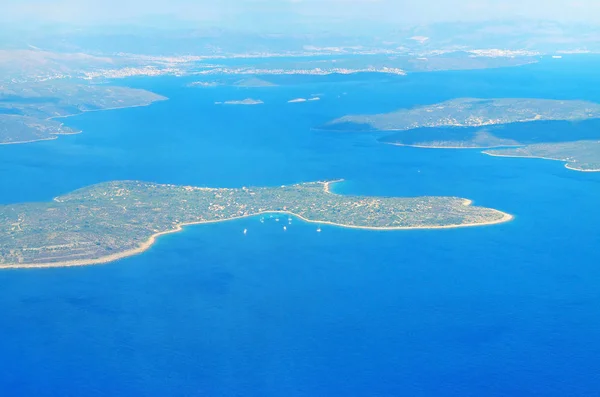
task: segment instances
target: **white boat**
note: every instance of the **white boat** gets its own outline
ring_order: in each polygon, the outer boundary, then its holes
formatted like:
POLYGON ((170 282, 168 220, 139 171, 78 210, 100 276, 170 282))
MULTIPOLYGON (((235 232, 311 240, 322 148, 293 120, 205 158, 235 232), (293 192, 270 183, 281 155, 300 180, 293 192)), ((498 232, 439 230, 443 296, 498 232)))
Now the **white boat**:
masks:
POLYGON ((321 227, 317 228, 317 232, 321 232, 321 228, 319 228, 321 227))
POLYGON ((246 235, 247 233, 247 229, 244 229, 243 234, 246 235))

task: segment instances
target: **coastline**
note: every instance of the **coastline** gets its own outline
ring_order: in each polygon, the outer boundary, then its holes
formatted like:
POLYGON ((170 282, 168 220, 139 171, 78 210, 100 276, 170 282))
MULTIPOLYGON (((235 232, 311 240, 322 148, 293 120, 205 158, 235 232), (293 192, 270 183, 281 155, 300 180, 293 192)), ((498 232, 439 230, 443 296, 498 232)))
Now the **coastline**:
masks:
POLYGON ((576 168, 569 166, 573 163, 566 163, 565 166, 567 169, 580 172, 600 172, 600 169, 584 169, 576 168))
MULTIPOLYGON (((168 100, 168 97, 161 97, 161 99, 158 99, 149 103, 134 105, 113 107, 100 109, 86 110, 82 110, 78 113, 70 114, 66 115, 52 116, 42 120, 49 120, 61 118, 65 118, 77 116, 85 113, 123 109, 139 107, 144 107, 152 105, 156 102, 168 100)), ((52 137, 24 141, 6 142, 0 142, 0 145, 25 144, 44 141, 55 140, 61 135, 74 135, 82 133, 84 131, 77 131, 75 132, 61 132, 51 133, 52 137)))
MULTIPOLYGON (((425 128, 476 128, 519 123, 529 123, 541 121, 564 121, 569 122, 596 119, 600 117, 587 117, 582 119, 564 118, 536 118, 510 121, 496 122, 490 122, 472 125, 454 124, 424 125, 414 127, 378 128, 373 126, 372 123, 368 123, 352 120, 339 120, 347 117, 382 116, 387 115, 390 113, 395 113, 394 111, 387 113, 380 113, 369 115, 349 115, 343 116, 328 123, 325 125, 333 126, 344 123, 363 124, 371 127, 371 131, 362 131, 365 132, 399 132, 425 128)), ((409 109, 400 109, 403 110, 411 110, 409 109)), ((459 99, 466 99, 464 98, 456 98, 459 99)))
POLYGON ((546 160, 564 162, 564 167, 570 170, 580 172, 600 172, 600 169, 582 169, 573 167, 569 161, 563 159, 528 155, 530 156, 508 155, 502 154, 490 153, 486 151, 481 152, 489 156, 496 157, 516 158, 527 159, 539 159, 546 160))
POLYGON ((485 150, 501 148, 517 148, 525 145, 509 145, 487 146, 473 146, 469 147, 465 146, 432 146, 418 145, 406 144, 390 142, 380 142, 382 143, 395 146, 412 147, 416 148, 429 149, 463 149, 476 150, 480 150, 484 149, 485 150))
POLYGON ((336 179, 338 180, 334 180, 321 182, 323 184, 324 188, 324 192, 329 194, 336 195, 338 195, 337 194, 331 191, 331 187, 330 186, 331 184, 340 183, 344 181, 344 179, 336 179))
POLYGON ((72 114, 64 115, 52 116, 45 119, 47 120, 72 117, 86 113, 114 110, 131 108, 142 107, 150 106, 156 102, 168 100, 168 98, 160 96, 162 98, 151 102, 142 104, 123 106, 118 106, 99 109, 84 110, 80 110, 80 112, 72 114))
MULTIPOLYGON (((364 226, 343 224, 327 221, 312 220, 289 211, 278 210, 266 211, 240 216, 223 219, 182 223, 176 225, 174 229, 158 232, 153 234, 145 241, 141 243, 138 247, 97 258, 52 262, 48 263, 16 264, 0 264, 0 270, 17 269, 32 269, 69 267, 95 265, 105 264, 129 257, 141 254, 148 250, 157 240, 160 236, 180 232, 187 226, 224 222, 237 220, 269 214, 284 214, 293 216, 305 222, 315 224, 362 230, 379 231, 420 230, 448 229, 494 225, 511 221, 515 218, 513 215, 498 210, 492 209, 496 213, 503 214, 501 218, 492 221, 473 223, 456 224, 432 226, 398 226, 382 227, 364 226)), ((343 178, 337 180, 321 182, 324 187, 324 191, 329 194, 335 194, 330 191, 330 184, 342 182, 343 178)), ((463 199, 463 205, 470 206, 473 202, 468 199, 463 199)))
POLYGON ((5 142, 0 142, 0 145, 7 145, 24 144, 36 142, 47 141, 56 140, 60 134, 55 134, 55 136, 51 137, 38 139, 32 140, 23 141, 5 142))

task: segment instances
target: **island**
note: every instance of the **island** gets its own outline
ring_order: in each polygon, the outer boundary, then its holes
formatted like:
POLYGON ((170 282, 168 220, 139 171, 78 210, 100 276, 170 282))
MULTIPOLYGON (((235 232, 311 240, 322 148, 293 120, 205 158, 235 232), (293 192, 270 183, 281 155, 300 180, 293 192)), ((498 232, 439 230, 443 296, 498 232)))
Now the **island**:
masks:
POLYGON ((515 148, 504 148, 484 151, 483 153, 493 156, 511 157, 536 158, 554 160, 565 162, 565 167, 572 170, 588 172, 600 172, 600 141, 576 141, 574 142, 546 143, 529 145, 515 148))
POLYGON ((482 148, 505 147, 518 146, 524 143, 527 139, 529 134, 524 134, 518 137, 519 141, 510 136, 504 136, 502 129, 494 130, 490 128, 450 127, 443 128, 419 128, 392 134, 378 139, 379 142, 401 146, 408 146, 424 148, 456 149, 469 148, 482 148))
POLYGON ((401 109, 390 113, 370 115, 349 115, 334 120, 326 124, 323 128, 328 130, 351 131, 403 131, 426 127, 477 127, 520 122, 529 122, 547 120, 560 120, 577 121, 596 118, 600 118, 600 104, 588 101, 515 98, 482 99, 474 98, 459 98, 431 105, 419 106, 409 109, 401 109))
MULTIPOLYGON (((103 82, 135 76, 179 76, 202 75, 235 76, 302 75, 320 76, 334 74, 378 73, 390 75, 403 75, 414 72, 428 72, 444 70, 462 70, 520 66, 537 62, 542 54, 536 51, 497 49, 468 49, 462 45, 457 47, 433 46, 431 41, 420 43, 413 49, 414 40, 404 38, 404 45, 366 47, 360 46, 305 46, 301 49, 283 51, 263 48, 259 51, 226 51, 222 48, 197 52, 199 48, 189 49, 194 55, 173 55, 169 46, 162 48, 163 54, 142 54, 105 52, 99 49, 90 53, 41 50, 31 45, 0 49, 0 83, 62 81, 80 79, 103 82)), ((243 83, 239 86, 261 87, 272 86, 272 82, 257 82, 243 83)), ((64 50, 77 48, 63 42, 64 50)), ((162 51, 153 47, 152 52, 162 51)), ((230 80, 226 85, 236 83, 230 80)), ((176 47, 181 44, 178 39, 176 47)))
POLYGON ((256 77, 252 77, 250 78, 242 79, 235 82, 234 83, 233 85, 237 87, 255 88, 272 87, 276 87, 277 85, 269 81, 256 77))
POLYGON ((208 88, 212 88, 217 87, 222 85, 221 83, 214 81, 195 81, 197 82, 192 82, 188 84, 187 83, 187 87, 195 87, 208 88))
MULTIPOLYGON (((255 57, 238 57, 239 61, 234 64, 216 65, 202 69, 194 73, 198 75, 239 76, 267 76, 290 75, 323 76, 336 74, 341 75, 354 75, 362 73, 376 73, 388 75, 404 76, 408 73, 441 71, 446 70, 469 70, 519 66, 538 62, 540 54, 536 52, 503 50, 445 50, 420 48, 417 52, 408 51, 403 47, 399 49, 360 50, 356 48, 348 52, 340 48, 326 54, 320 51, 299 53, 285 57, 265 54, 255 57)), ((277 78, 275 83, 285 81, 277 78)))
POLYGON ((50 84, 37 83, 17 84, 0 86, 0 144, 13 144, 55 139, 61 134, 70 134, 80 132, 64 125, 55 119, 76 115, 85 112, 150 105, 155 102, 168 99, 160 95, 145 90, 126 87, 79 84, 67 82, 54 82, 50 84))
POLYGON ((244 88, 260 88, 277 87, 277 84, 268 81, 257 77, 250 77, 237 80, 227 79, 221 79, 217 81, 197 81, 187 84, 188 87, 194 87, 209 88, 221 86, 230 86, 244 88))
POLYGON ((287 101, 287 103, 301 103, 308 102, 319 101, 320 99, 320 97, 312 96, 314 97, 306 98, 297 98, 287 101))
POLYGON ((331 185, 336 181, 303 183, 276 187, 211 188, 160 184, 136 181, 115 181, 90 186, 56 198, 52 202, 15 204, 0 206, 0 268, 31 268, 87 265, 106 263, 143 252, 151 246, 158 236, 179 231, 186 225, 219 222, 270 213, 284 213, 311 222, 353 228, 382 230, 453 228, 496 224, 512 220, 512 215, 493 209, 473 206, 470 200, 454 197, 416 197, 412 198, 349 196, 331 193, 331 185))
POLYGON ((248 99, 240 100, 230 100, 222 102, 215 102, 215 104, 220 105, 257 105, 265 103, 261 100, 258 100, 250 98, 246 98, 248 99))
POLYGON ((591 119, 580 121, 549 120, 526 122, 519 122, 479 127, 427 127, 395 132, 376 138, 381 142, 396 145, 429 148, 482 148, 513 147, 544 143, 553 143, 594 140, 600 139, 600 119, 591 119))

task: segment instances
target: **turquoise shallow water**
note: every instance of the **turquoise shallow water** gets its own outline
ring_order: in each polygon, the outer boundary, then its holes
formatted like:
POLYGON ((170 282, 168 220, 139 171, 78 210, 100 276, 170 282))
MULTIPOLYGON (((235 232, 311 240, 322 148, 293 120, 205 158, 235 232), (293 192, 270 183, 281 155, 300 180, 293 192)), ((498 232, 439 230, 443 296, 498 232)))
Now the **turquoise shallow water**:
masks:
POLYGON ((0 386, 3 395, 74 396, 167 396, 324 396, 333 395, 372 396, 595 396, 600 387, 597 371, 600 349, 600 237, 598 232, 600 175, 567 171, 559 161, 493 158, 470 150, 427 150, 378 144, 378 135, 342 134, 311 129, 345 113, 378 112, 460 96, 532 96, 600 100, 591 86, 599 77, 583 72, 591 67, 577 59, 559 64, 548 62, 517 69, 426 74, 383 79, 369 74, 351 78, 286 80, 286 86, 266 89, 186 89, 187 80, 174 78, 134 79, 118 83, 149 88, 171 99, 149 107, 90 113, 65 120, 69 126, 83 129, 85 133, 28 145, 0 146, 0 200, 5 203, 44 200, 85 185, 113 179, 134 179, 205 186, 271 185, 332 178, 346 178, 335 190, 341 193, 381 195, 456 195, 517 215, 513 222, 499 226, 448 230, 373 232, 326 227, 318 234, 315 226, 294 220, 285 233, 280 221, 251 219, 187 228, 184 232, 164 237, 145 254, 103 266, 0 272, 0 358, 0 386), (248 97, 262 99, 266 104, 253 107, 218 107, 213 102, 248 97), (287 105, 286 100, 318 94, 322 101, 287 105))

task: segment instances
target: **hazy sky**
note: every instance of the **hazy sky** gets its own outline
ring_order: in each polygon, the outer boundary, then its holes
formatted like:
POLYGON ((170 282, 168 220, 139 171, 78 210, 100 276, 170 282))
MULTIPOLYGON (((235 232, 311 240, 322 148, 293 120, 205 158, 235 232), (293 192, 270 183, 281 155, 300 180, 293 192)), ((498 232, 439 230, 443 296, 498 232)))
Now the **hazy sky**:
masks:
POLYGON ((22 23, 27 22, 58 22, 82 24, 97 24, 141 21, 161 23, 161 17, 170 17, 164 20, 181 19, 216 26, 281 30, 294 24, 319 23, 350 26, 355 23, 362 24, 382 23, 389 24, 419 24, 435 22, 465 20, 482 20, 504 18, 526 18, 545 19, 568 22, 585 22, 600 23, 600 0, 385 0, 169 0, 165 1, 153 0, 2 0, 2 10, 0 20, 22 23))

